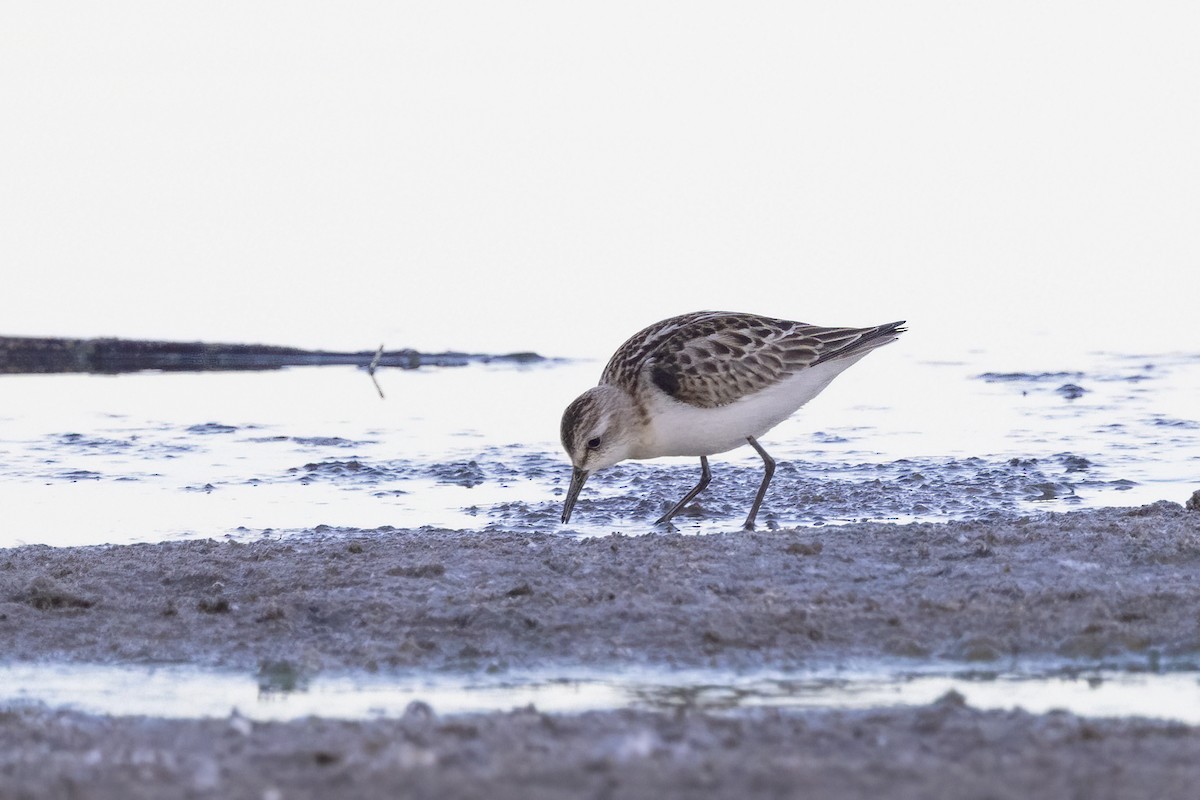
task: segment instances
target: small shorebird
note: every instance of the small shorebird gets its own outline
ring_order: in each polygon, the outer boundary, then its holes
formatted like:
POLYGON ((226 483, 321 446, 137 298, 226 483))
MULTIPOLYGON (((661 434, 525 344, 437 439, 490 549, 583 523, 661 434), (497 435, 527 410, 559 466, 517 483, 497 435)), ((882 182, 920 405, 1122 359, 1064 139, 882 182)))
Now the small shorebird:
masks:
POLYGON ((567 523, 588 475, 626 459, 647 459, 665 456, 700 456, 700 482, 654 524, 665 524, 709 484, 711 477, 707 457, 749 443, 764 461, 764 476, 743 528, 752 529, 776 464, 756 439, 777 425, 822 391, 836 376, 872 350, 896 340, 904 321, 865 328, 824 327, 744 313, 698 312, 662 320, 635 334, 612 355, 598 383, 566 407, 561 424, 561 439, 574 467, 562 514, 562 523, 567 523))

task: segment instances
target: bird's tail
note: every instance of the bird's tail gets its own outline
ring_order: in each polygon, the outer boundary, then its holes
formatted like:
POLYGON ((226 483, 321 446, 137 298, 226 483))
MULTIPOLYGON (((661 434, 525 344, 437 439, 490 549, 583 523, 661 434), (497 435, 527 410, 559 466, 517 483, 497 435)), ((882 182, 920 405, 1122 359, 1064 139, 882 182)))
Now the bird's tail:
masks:
POLYGON ((829 328, 813 334, 825 341, 826 347, 824 347, 816 364, 853 356, 861 356, 872 350, 895 341, 899 335, 907 330, 903 326, 907 322, 903 320, 866 328, 829 328))

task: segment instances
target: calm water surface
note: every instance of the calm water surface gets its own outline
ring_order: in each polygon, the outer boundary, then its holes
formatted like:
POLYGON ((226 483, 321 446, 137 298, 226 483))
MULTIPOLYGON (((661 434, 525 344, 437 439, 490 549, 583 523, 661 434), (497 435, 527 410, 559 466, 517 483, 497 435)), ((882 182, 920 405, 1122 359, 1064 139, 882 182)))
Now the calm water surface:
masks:
MULTIPOLYGON (((479 366, 382 372, 383 400, 360 369, 328 367, 250 373, 0 376, 0 504, 5 510, 0 547, 33 543, 64 545, 274 535, 325 526, 531 530, 592 535, 651 532, 651 522, 694 483, 699 467, 692 458, 623 463, 589 481, 570 527, 557 523, 568 468, 556 437, 562 407, 597 379, 602 362, 577 361, 528 366, 479 366)), ((1186 499, 1200 483, 1200 355, 1098 355, 1054 369, 998 370, 984 355, 962 362, 922 362, 897 347, 871 355, 763 441, 780 465, 759 520, 770 526, 833 524, 857 519, 942 520, 1186 499)), ((678 518, 681 530, 700 533, 737 528, 761 476, 761 464, 749 447, 713 458, 714 481, 693 510, 678 518)))
POLYGON ((351 719, 402 715, 413 702, 425 703, 438 714, 508 711, 531 704, 544 713, 573 713, 597 709, 636 708, 659 710, 691 709, 717 713, 757 707, 854 709, 931 703, 953 690, 974 707, 984 709, 1024 709, 1032 714, 1064 709, 1083 716, 1135 715, 1200 725, 1200 673, 1191 670, 1160 673, 1100 669, 1066 672, 912 672, 895 663, 795 675, 773 673, 731 674, 723 672, 634 670, 623 674, 581 672, 569 675, 534 673, 475 677, 441 676, 325 675, 315 677, 258 675, 180 666, 140 667, 76 665, 0 665, 0 707, 36 703, 101 714, 177 717, 222 717, 234 713, 255 720, 287 720, 313 715, 351 719))

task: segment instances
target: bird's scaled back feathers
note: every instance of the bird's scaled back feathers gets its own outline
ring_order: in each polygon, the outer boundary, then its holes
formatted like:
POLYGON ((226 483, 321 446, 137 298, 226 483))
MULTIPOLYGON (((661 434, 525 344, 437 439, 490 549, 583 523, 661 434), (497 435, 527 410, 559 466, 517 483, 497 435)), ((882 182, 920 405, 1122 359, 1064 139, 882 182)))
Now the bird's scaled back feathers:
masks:
POLYGON ((742 313, 718 312, 699 312, 663 320, 636 333, 615 352, 604 371, 600 382, 617 385, 636 395, 642 378, 676 401, 698 408, 719 408, 775 385, 798 372, 821 363, 858 356, 894 340, 903 330, 901 321, 867 328, 824 327, 742 313))

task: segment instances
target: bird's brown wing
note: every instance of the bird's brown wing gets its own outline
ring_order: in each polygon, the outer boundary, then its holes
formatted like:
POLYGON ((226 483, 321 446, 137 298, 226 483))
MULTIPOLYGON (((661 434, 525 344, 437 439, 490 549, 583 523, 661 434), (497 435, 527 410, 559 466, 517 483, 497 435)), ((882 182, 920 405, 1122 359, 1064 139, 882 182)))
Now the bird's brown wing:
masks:
POLYGON ((899 322, 870 328, 830 328, 748 314, 720 312, 701 312, 665 320, 635 335, 615 353, 605 372, 605 380, 622 381, 632 390, 642 378, 678 401, 697 407, 709 408, 727 405, 770 386, 806 368, 822 362, 861 353, 892 341, 902 329, 899 322))

